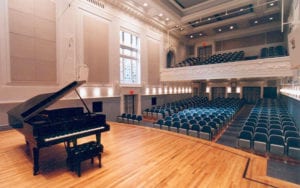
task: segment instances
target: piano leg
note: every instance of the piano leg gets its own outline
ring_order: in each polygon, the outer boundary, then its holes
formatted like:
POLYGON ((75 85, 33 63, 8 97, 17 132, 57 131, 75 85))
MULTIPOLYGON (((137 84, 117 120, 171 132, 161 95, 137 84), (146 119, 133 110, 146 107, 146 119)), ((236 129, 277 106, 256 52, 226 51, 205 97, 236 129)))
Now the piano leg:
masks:
POLYGON ((96 133, 96 142, 99 146, 101 143, 101 134, 100 133, 96 133))
POLYGON ((39 173, 39 148, 35 148, 34 146, 33 151, 33 158, 34 162, 33 171, 33 175, 38 175, 39 173))

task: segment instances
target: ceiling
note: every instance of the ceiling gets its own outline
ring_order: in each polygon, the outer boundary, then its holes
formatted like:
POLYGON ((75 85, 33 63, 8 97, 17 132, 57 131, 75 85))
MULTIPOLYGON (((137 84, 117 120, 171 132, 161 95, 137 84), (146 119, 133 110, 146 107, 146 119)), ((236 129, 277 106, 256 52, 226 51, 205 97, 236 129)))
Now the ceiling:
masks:
MULTIPOLYGON (((140 12, 145 17, 152 20, 152 21, 172 34, 189 40, 193 40, 208 37, 221 38, 226 36, 239 35, 243 33, 255 33, 264 32, 281 29, 281 18, 282 6, 280 0, 125 0, 121 2, 126 6, 130 5, 131 9, 135 9, 140 12)), ((283 13, 284 22, 286 22, 292 0, 284 0, 283 13)))

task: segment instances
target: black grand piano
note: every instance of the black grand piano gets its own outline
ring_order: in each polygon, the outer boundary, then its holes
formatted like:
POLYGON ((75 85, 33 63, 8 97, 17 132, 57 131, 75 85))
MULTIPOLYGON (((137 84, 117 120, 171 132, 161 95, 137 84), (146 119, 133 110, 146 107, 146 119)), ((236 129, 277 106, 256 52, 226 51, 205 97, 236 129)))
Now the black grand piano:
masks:
POLYGON ((34 97, 18 105, 7 112, 10 126, 11 126, 20 132, 25 136, 26 143, 30 151, 33 155, 34 166, 33 167, 33 174, 37 175, 39 171, 39 149, 45 147, 64 142, 75 142, 79 138, 92 135, 96 135, 96 140, 97 144, 101 144, 101 133, 110 130, 110 126, 106 122, 106 116, 102 114, 91 113, 86 104, 77 91, 76 88, 85 83, 85 81, 74 81, 58 91, 53 93, 41 94, 34 97), (45 109, 72 91, 76 92, 82 102, 84 107, 75 107, 49 110, 45 109))

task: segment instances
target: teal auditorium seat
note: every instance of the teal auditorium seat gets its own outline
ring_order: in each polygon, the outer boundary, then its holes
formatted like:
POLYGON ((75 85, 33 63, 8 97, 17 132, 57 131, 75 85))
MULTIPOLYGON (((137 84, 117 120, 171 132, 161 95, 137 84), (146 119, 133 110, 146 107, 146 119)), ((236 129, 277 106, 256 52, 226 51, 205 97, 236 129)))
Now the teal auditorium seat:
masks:
POLYGON ((253 143, 253 147, 254 151, 258 153, 265 154, 267 152, 268 142, 268 138, 267 134, 263 133, 260 133, 256 132, 255 134, 254 132, 253 143))
POLYGON ((237 142, 237 147, 243 149, 251 149, 252 145, 253 133, 249 131, 245 130, 242 130, 239 135, 237 142))
POLYGON ((299 160, 300 158, 300 140, 299 136, 298 138, 293 137, 289 137, 287 140, 287 155, 292 158, 297 159, 299 160))

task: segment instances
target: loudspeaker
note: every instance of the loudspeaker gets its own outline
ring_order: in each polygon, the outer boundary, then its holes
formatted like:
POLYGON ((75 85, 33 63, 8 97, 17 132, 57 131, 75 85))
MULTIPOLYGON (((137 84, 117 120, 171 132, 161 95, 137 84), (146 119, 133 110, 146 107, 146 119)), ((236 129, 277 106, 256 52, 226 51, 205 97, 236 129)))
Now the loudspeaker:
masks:
POLYGON ((92 104, 93 108, 93 112, 102 112, 103 110, 103 105, 102 101, 96 101, 98 102, 93 102, 92 104))
POLYGON ((156 97, 152 97, 151 102, 152 105, 156 105, 156 97))

